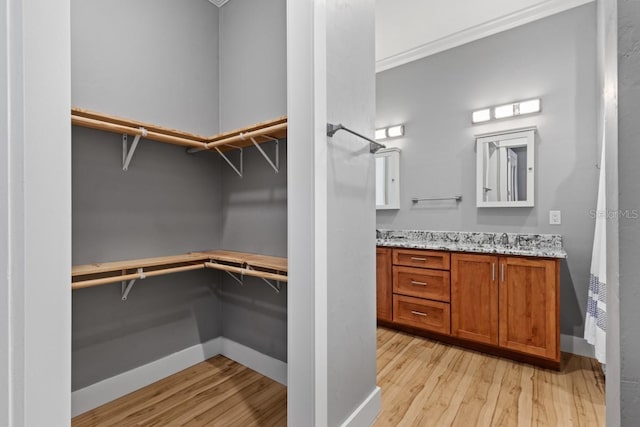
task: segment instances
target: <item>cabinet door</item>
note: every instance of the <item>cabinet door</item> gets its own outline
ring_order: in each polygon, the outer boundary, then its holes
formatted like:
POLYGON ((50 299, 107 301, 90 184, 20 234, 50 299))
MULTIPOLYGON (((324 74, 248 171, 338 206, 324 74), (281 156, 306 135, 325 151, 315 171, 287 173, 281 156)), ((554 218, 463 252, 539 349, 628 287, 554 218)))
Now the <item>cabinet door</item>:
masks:
POLYGON ((559 305, 558 276, 558 263, 554 260, 546 260, 511 257, 501 257, 500 262, 500 332, 499 336, 500 346, 533 355, 559 360, 559 352, 558 309, 559 305))
POLYGON ((377 318, 381 320, 390 321, 392 320, 392 281, 391 258, 391 249, 378 247, 376 250, 376 278, 377 318))
POLYGON ((452 323, 452 335, 477 342, 498 345, 498 286, 497 282, 498 266, 498 256, 471 254, 452 254, 451 259, 451 301, 452 323))

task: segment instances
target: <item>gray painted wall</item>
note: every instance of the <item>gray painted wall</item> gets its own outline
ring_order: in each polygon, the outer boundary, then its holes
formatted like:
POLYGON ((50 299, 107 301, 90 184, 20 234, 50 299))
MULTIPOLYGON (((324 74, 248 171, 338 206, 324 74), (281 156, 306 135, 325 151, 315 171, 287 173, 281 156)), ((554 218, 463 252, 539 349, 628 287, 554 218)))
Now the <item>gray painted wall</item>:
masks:
MULTIPOLYGON (((73 0, 72 5, 72 105, 206 134, 216 133, 218 127, 218 9, 205 0, 182 1, 174 0, 115 1, 73 0)), ((216 248, 220 246, 221 203, 220 160, 207 154, 188 156, 181 147, 142 140, 127 172, 121 170, 121 139, 120 135, 81 128, 73 128, 73 264, 168 255, 201 249, 216 248)), ((217 274, 200 271, 146 279, 137 282, 126 302, 120 301, 120 284, 73 291, 73 390, 77 389, 216 337, 221 334, 220 303, 216 291, 217 274)))
MULTIPOLYGON (((327 156, 327 306, 328 426, 341 425, 371 394, 376 386, 376 336, 375 313, 375 246, 375 192, 374 187, 375 175, 374 156, 369 153, 369 144, 361 139, 341 131, 328 141, 327 156)), ((354 0, 347 2, 328 2, 326 11, 327 25, 327 117, 329 123, 339 123, 372 137, 375 121, 375 0, 354 0)))
POLYGON ((177 0, 112 0, 107 2, 96 0, 71 0, 72 91, 73 105, 211 136, 218 131, 218 9, 206 0, 181 1, 177 0))
MULTIPOLYGON (((221 247, 225 249, 285 257, 287 256, 287 191, 286 142, 282 141, 280 145, 280 170, 277 175, 254 147, 245 150, 244 176, 240 178, 227 165, 222 165, 222 212, 221 247)), ((221 293, 223 305, 223 335, 228 338, 283 361, 287 362, 287 284, 282 282, 280 294, 276 294, 266 283, 259 279, 246 277, 243 287, 225 274, 221 293)), ((275 150, 275 143, 263 144, 264 151, 272 156, 275 150)))
POLYGON ((588 288, 594 223, 588 211, 595 208, 597 190, 596 114, 598 98, 596 80, 596 27, 595 4, 589 4, 377 74, 377 127, 406 122, 406 136, 387 144, 401 147, 401 209, 397 211, 379 211, 377 215, 378 228, 561 233, 569 256, 561 269, 561 332, 582 338, 588 288), (536 173, 535 208, 475 208, 475 169, 474 134, 531 126, 538 126, 535 151, 536 173), (539 115, 482 125, 471 125, 471 111, 485 107, 540 96, 544 110, 539 115), (462 193, 463 202, 422 203, 413 207, 410 198, 415 197, 448 196, 462 193), (555 227, 548 224, 548 210, 562 210, 563 224, 555 227))
POLYGON ((243 127, 248 124, 268 120, 286 114, 286 0, 233 0, 220 9, 220 106, 220 118, 221 130, 225 131, 243 127))
MULTIPOLYGON (((233 0, 220 9, 220 77, 221 129, 228 130, 286 115, 286 0, 233 0)), ((255 148, 244 149, 244 174, 241 179, 230 167, 223 163, 221 167, 222 194, 221 199, 221 247, 225 249, 287 257, 287 144, 283 141, 279 142, 280 170, 277 175, 255 148)), ((223 322, 223 336, 283 361, 287 361, 287 285, 283 283, 281 293, 277 294, 262 280, 247 277, 243 286, 223 274, 222 298, 223 322)), ((275 155, 275 143, 261 145, 272 160, 275 155)))
MULTIPOLYGON (((640 4, 636 1, 618 1, 618 31, 619 139, 619 205, 621 212, 631 211, 640 209, 640 173, 638 169, 638 159, 640 159, 640 125, 638 121, 638 111, 640 111, 640 49, 640 4)), ((637 283, 640 272, 640 228, 638 218, 623 216, 619 218, 620 292, 620 307, 621 405, 621 426, 636 426, 640 417, 640 332, 638 328, 640 321, 640 311, 637 306, 640 301, 640 288, 637 283)))

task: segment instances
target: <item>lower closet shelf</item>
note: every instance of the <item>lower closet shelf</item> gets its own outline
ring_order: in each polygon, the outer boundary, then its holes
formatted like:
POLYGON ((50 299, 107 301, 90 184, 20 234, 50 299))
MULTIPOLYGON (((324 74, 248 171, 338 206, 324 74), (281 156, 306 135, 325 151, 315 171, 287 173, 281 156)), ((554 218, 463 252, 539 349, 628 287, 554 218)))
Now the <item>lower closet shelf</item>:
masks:
POLYGON ((82 265, 72 267, 72 290, 79 289, 113 283, 194 270, 209 268, 237 274, 282 282, 287 282, 287 258, 223 250, 213 250, 211 251, 195 252, 171 256, 82 265))

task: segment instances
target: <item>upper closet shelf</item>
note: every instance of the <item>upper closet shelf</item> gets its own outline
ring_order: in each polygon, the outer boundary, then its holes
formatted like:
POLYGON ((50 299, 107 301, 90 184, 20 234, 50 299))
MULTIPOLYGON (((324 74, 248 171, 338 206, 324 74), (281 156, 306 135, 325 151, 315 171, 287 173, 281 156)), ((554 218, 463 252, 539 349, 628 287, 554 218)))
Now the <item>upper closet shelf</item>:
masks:
POLYGON ((258 277, 264 281, 276 291, 280 292, 280 282, 287 282, 287 259, 283 258, 240 252, 220 250, 196 252, 171 256, 82 265, 72 267, 72 290, 113 283, 122 282, 122 300, 126 299, 136 280, 140 280, 149 277, 164 275, 181 272, 208 268, 221 270, 232 276, 238 282, 242 283, 244 276, 258 277))
POLYGON ((189 153, 212 150, 218 152, 237 174, 243 176, 243 148, 250 146, 255 146, 271 167, 277 172, 279 171, 279 148, 278 141, 287 137, 287 116, 282 117, 243 128, 209 137, 124 118, 72 107, 71 112, 71 120, 73 125, 122 134, 123 138, 123 170, 127 170, 139 142, 141 138, 187 147, 189 153), (275 155, 273 159, 266 154, 259 144, 276 140, 275 155), (239 150, 240 156, 238 166, 224 153, 231 150, 239 150), (134 136, 134 140, 130 147, 128 143, 128 135, 134 136))

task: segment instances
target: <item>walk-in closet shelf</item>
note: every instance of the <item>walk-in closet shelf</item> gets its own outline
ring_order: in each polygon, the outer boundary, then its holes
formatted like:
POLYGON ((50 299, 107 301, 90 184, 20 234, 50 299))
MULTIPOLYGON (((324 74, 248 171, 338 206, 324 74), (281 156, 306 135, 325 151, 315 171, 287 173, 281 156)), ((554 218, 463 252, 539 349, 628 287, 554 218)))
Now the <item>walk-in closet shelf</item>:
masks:
MULTIPOLYGON (((250 276, 277 282, 287 282, 287 259, 283 258, 240 252, 221 250, 213 250, 211 251, 195 252, 171 256, 82 265, 72 267, 72 290, 79 289, 124 281, 138 280, 143 278, 208 268, 215 269, 244 276, 250 276)), ((280 291, 277 286, 269 283, 275 290, 280 291)))
MULTIPOLYGON (((280 282, 287 282, 287 259, 248 253, 220 250, 214 251, 196 252, 171 256, 92 264, 76 266, 72 268, 72 290, 119 282, 123 282, 123 299, 125 299, 134 282, 149 277, 202 269, 218 269, 231 275, 240 282, 243 276, 260 277, 278 292, 280 282)), ((71 121, 73 125, 122 134, 123 138, 123 170, 127 169, 140 138, 187 147, 190 153, 211 150, 218 152, 237 173, 242 177, 242 156, 238 168, 222 153, 231 150, 241 150, 246 147, 255 146, 274 169, 278 171, 278 158, 277 145, 275 161, 271 160, 259 145, 271 141, 278 141, 287 137, 287 120, 286 116, 209 137, 134 120, 72 107, 71 112, 71 121), (134 136, 134 142, 129 146, 126 136, 134 136)))

